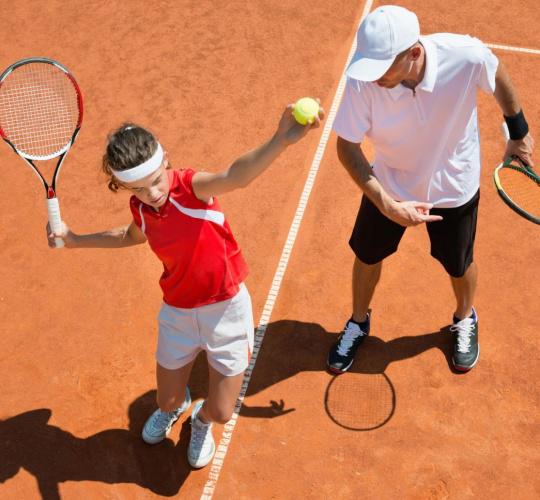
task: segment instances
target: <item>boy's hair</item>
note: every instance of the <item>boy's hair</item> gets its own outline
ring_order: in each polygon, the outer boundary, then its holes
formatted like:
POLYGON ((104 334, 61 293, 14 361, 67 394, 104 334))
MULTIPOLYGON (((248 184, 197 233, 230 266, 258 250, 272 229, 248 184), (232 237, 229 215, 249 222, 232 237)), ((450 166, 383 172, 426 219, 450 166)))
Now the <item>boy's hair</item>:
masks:
POLYGON ((111 191, 116 192, 122 187, 112 172, 113 169, 118 171, 127 170, 137 166, 148 160, 155 152, 157 148, 157 141, 153 134, 147 130, 133 123, 125 123, 116 130, 109 134, 107 147, 102 162, 102 168, 104 172, 108 177, 108 187, 111 191))

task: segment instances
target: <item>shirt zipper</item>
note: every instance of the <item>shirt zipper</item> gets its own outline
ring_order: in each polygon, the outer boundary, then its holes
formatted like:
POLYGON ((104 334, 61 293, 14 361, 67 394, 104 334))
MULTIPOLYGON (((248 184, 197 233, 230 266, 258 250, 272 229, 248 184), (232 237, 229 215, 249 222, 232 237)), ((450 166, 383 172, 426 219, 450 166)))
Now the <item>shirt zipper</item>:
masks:
POLYGON ((420 101, 416 99, 416 91, 414 88, 410 90, 412 90, 415 107, 417 111, 418 116, 421 123, 425 123, 425 117, 423 111, 421 107, 420 101))

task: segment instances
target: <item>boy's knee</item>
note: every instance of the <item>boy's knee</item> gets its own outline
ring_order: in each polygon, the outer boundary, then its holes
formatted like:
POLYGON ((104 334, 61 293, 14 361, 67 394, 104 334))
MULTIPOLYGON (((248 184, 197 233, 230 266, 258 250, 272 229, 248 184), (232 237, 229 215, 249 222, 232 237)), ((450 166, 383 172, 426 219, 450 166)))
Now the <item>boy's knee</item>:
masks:
POLYGON ((211 418, 213 422, 220 424, 225 424, 230 420, 232 416, 232 412, 230 409, 220 408, 215 408, 210 411, 207 410, 207 412, 211 418))

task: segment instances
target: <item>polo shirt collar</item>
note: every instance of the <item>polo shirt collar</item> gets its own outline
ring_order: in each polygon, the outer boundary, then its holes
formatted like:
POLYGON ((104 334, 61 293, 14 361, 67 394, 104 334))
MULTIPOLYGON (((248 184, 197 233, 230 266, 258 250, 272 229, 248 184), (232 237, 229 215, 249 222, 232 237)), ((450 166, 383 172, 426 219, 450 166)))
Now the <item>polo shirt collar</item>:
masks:
POLYGON ((417 89, 426 90, 424 91, 432 92, 434 88, 438 71, 438 60, 436 47, 433 42, 426 37, 421 36, 420 41, 425 49, 426 59, 426 65, 424 77, 417 87, 417 89))
MULTIPOLYGON (((423 90, 429 92, 433 91, 437 77, 438 69, 438 64, 437 51, 435 45, 426 37, 420 36, 420 41, 425 50, 426 64, 424 76, 421 82, 417 85, 416 90, 423 90)), ((398 99, 406 92, 410 92, 411 90, 401 84, 391 89, 387 89, 394 100, 398 99)))

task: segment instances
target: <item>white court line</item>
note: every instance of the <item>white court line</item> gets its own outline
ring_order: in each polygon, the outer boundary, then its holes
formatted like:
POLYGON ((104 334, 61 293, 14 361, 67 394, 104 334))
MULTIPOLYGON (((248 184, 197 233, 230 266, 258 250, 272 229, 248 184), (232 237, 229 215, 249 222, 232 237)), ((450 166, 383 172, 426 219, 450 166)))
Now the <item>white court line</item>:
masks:
POLYGON ((540 50, 527 48, 523 48, 511 46, 496 44, 485 44, 490 48, 497 49, 516 52, 526 53, 540 55, 540 50))
MULTIPOLYGON (((279 261, 255 335, 254 349, 249 365, 246 371, 241 389, 231 420, 225 424, 222 436, 211 465, 207 480, 204 486, 201 500, 210 500, 214 493, 238 417, 258 355, 279 291, 307 204, 328 140, 332 126, 345 86, 346 81, 345 72, 343 71, 340 81, 324 126, 322 134, 312 163, 279 261)), ((374 0, 367 0, 361 17, 360 24, 370 10, 374 0)), ((345 67, 347 67, 356 49, 356 36, 349 53, 345 67)))

